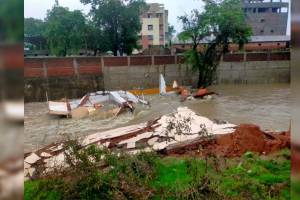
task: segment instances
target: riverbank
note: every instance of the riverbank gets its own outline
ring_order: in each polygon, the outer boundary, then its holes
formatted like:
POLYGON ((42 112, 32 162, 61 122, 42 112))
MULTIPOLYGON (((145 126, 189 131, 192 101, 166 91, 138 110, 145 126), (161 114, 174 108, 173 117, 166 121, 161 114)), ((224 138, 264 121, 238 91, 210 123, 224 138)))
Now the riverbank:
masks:
POLYGON ((68 199, 141 199, 145 200, 152 199, 172 199, 176 200, 191 199, 235 200, 262 199, 278 200, 285 199, 290 199, 290 150, 286 149, 280 151, 269 155, 259 155, 251 152, 247 152, 240 157, 228 159, 221 157, 212 157, 200 158, 196 156, 183 156, 179 157, 169 156, 165 157, 152 153, 143 153, 135 155, 120 154, 118 157, 97 148, 90 148, 76 155, 77 162, 72 167, 67 170, 62 170, 58 169, 44 178, 25 182, 24 195, 24 200, 47 199, 51 200, 68 199), (100 162, 96 162, 96 159, 102 157, 107 158, 100 162))
POLYGON ((276 132, 262 130, 259 126, 247 124, 236 125, 222 120, 213 120, 199 115, 187 107, 179 107, 176 111, 153 119, 148 122, 95 133, 74 140, 56 143, 46 146, 24 156, 25 195, 25 199, 34 199, 38 197, 44 199, 135 199, 226 199, 230 200, 243 199, 286 199, 290 198, 290 132, 276 132))

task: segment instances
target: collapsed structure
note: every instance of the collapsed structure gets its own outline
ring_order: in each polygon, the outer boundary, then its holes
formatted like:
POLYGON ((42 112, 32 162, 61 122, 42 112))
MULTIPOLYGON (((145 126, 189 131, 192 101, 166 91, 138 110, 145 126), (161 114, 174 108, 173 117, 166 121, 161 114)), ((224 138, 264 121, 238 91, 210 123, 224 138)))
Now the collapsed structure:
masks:
POLYGON ((98 110, 102 110, 102 114, 108 115, 110 114, 113 116, 117 116, 127 108, 128 108, 132 111, 134 108, 134 104, 140 103, 145 104, 149 104, 148 102, 136 96, 129 92, 125 91, 100 91, 93 93, 89 93, 84 96, 80 99, 70 100, 66 99, 61 101, 48 101, 49 114, 54 115, 59 115, 76 118, 80 118, 88 116, 94 113, 98 110))
MULTIPOLYGON (((97 133, 78 139, 81 148, 83 149, 89 146, 94 145, 107 148, 115 152, 119 151, 134 154, 141 152, 155 151, 164 155, 195 153, 199 154, 213 153, 225 156, 237 156, 241 155, 247 151, 252 151, 260 153, 269 153, 282 148, 289 147, 290 134, 286 133, 276 134, 263 132, 256 126, 238 126, 222 121, 213 121, 205 117, 197 115, 195 112, 185 107, 179 107, 175 112, 144 123, 97 133)), ((24 159, 24 176, 28 179, 33 178, 38 174, 48 172, 57 167, 67 167, 66 157, 65 153, 69 151, 66 141, 47 146, 34 152, 25 154, 24 159)))

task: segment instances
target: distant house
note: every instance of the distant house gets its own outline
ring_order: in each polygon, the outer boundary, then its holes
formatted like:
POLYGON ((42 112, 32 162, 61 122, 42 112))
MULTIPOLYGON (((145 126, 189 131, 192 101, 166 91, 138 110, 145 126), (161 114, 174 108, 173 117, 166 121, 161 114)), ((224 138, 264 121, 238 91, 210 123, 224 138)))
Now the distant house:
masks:
POLYGON ((289 6, 288 0, 244 0, 243 7, 247 22, 251 25, 254 36, 269 35, 286 35, 287 33, 288 16, 289 6))
POLYGON ((164 10, 164 4, 152 3, 147 5, 149 5, 149 7, 148 11, 144 13, 141 17, 142 26, 140 43, 142 46, 142 50, 147 49, 153 47, 157 47, 164 46, 168 41, 167 35, 168 31, 168 10, 164 10))
MULTIPOLYGON (((252 36, 250 40, 247 44, 244 45, 244 50, 247 51, 263 51, 286 50, 290 48, 290 36, 286 35, 281 35, 283 36, 252 36)), ((190 41, 181 41, 177 39, 175 39, 172 46, 172 53, 181 53, 187 50, 192 48, 192 42, 190 41)), ((209 38, 211 39, 206 39, 201 41, 201 43, 198 47, 198 51, 204 50, 202 49, 206 47, 206 45, 214 38, 209 38)), ((232 52, 238 51, 239 49, 238 45, 236 44, 230 44, 228 49, 232 52)))

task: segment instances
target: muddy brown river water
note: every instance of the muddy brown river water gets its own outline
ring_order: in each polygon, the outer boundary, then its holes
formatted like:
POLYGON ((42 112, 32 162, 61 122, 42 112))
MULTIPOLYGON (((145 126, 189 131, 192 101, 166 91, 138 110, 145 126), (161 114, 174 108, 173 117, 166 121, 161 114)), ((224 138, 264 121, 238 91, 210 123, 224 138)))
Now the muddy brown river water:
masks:
POLYGON ((124 114, 114 119, 100 119, 97 115, 87 118, 79 120, 69 119, 50 116, 47 113, 47 107, 46 103, 29 103, 25 104, 25 123, 24 152, 32 151, 50 143, 63 140, 67 138, 79 137, 93 133, 97 131, 102 131, 110 129, 144 122, 174 111, 178 106, 186 106, 193 110, 200 115, 213 119, 225 120, 235 124, 248 123, 253 123, 258 125, 263 129, 274 130, 279 131, 288 129, 290 122, 290 112, 289 108, 290 100, 290 84, 267 84, 263 85, 221 85, 210 87, 210 90, 217 92, 219 95, 210 100, 192 100, 181 103, 180 98, 175 94, 165 96, 153 95, 144 97, 151 102, 151 107, 138 106, 133 114, 129 113, 124 114))

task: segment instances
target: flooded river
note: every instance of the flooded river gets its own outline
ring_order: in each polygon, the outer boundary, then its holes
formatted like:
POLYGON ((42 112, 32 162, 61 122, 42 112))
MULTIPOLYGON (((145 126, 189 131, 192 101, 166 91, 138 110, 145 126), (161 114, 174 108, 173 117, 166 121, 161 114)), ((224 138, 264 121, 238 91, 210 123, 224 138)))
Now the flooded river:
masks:
POLYGON ((174 94, 166 96, 155 95, 144 97, 151 102, 151 107, 138 106, 133 114, 129 113, 124 114, 115 119, 107 119, 103 120, 96 115, 91 117, 79 120, 60 118, 47 115, 47 107, 46 103, 29 103, 25 104, 25 123, 24 151, 27 152, 57 141, 70 137, 77 137, 87 135, 95 132, 144 122, 174 111, 178 106, 185 106, 190 108, 200 115, 213 119, 225 120, 235 124, 246 123, 253 123, 259 125, 264 129, 273 130, 288 130, 290 121, 290 112, 289 108, 290 100, 290 85, 286 84, 271 84, 267 85, 220 85, 211 87, 210 90, 217 92, 219 95, 210 100, 192 100, 181 103, 180 98, 174 94))

